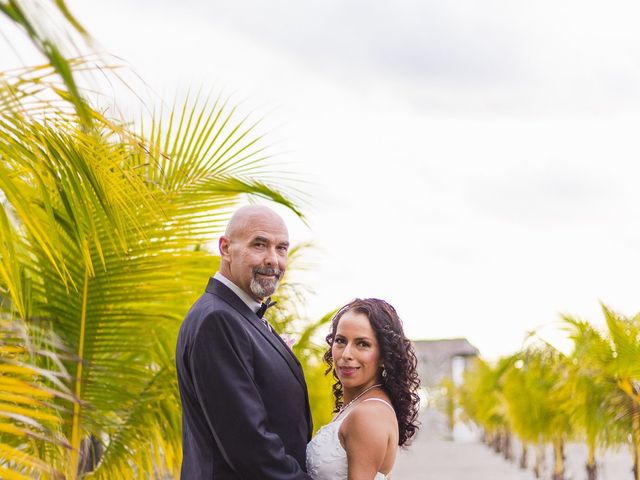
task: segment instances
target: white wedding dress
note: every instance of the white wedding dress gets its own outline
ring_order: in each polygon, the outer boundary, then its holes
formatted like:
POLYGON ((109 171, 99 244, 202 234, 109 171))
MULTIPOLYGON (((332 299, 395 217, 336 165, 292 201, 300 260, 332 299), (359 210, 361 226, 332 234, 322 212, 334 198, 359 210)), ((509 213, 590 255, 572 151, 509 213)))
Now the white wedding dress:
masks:
MULTIPOLYGON (((313 480, 347 480, 348 471, 347 456, 345 451, 340 442, 338 433, 340 426, 352 409, 347 409, 341 417, 322 427, 318 431, 315 437, 311 440, 307 446, 306 455, 307 473, 311 476, 313 480)), ((375 398, 369 398, 362 401, 381 401, 393 410, 393 407, 387 402, 381 399, 375 398)), ((381 473, 377 473, 373 480, 387 480, 387 477, 381 473)))

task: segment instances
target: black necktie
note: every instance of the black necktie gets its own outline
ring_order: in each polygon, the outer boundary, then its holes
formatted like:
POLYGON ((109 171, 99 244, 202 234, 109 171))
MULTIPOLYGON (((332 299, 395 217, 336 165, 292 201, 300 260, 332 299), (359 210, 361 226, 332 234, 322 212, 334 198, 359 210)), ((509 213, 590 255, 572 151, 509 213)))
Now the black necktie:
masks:
POLYGON ((270 297, 268 297, 261 305, 257 311, 256 310, 256 315, 260 318, 262 319, 267 309, 271 307, 277 303, 276 301, 272 302, 270 297))

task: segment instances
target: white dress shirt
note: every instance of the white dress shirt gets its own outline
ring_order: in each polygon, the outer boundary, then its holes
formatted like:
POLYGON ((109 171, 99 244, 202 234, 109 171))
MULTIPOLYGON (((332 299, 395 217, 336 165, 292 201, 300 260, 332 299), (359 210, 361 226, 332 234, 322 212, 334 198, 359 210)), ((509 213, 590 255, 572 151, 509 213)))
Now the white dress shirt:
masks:
MULTIPOLYGON (((234 292, 254 313, 260 308, 262 304, 256 300, 235 284, 218 271, 215 273, 214 278, 222 283, 234 292)), ((273 332, 273 329, 266 319, 261 318, 262 321, 269 330, 273 332)))

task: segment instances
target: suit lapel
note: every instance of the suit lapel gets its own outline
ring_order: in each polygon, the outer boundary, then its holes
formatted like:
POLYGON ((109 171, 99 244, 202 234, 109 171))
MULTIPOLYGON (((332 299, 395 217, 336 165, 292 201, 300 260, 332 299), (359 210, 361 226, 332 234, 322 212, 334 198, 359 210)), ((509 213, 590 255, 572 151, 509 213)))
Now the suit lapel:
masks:
POLYGON ((290 368, 295 377, 299 381, 306 392, 306 385, 300 364, 296 357, 278 334, 274 332, 269 331, 257 316, 236 294, 223 284, 211 276, 206 291, 219 297, 228 303, 250 323, 273 347, 283 358, 290 368))

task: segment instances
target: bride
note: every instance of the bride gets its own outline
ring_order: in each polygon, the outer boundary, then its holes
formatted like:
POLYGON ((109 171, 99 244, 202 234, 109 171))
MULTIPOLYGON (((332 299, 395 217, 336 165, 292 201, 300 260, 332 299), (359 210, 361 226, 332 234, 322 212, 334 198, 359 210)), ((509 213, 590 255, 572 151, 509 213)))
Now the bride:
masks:
POLYGON ((325 338, 330 347, 324 357, 334 375, 335 416, 332 422, 321 428, 307 447, 307 471, 313 480, 387 480, 394 465, 398 446, 405 446, 417 430, 418 394, 419 381, 416 370, 416 358, 410 342, 404 335, 401 322, 394 308, 381 299, 356 299, 339 310, 332 320, 331 333, 325 338))

